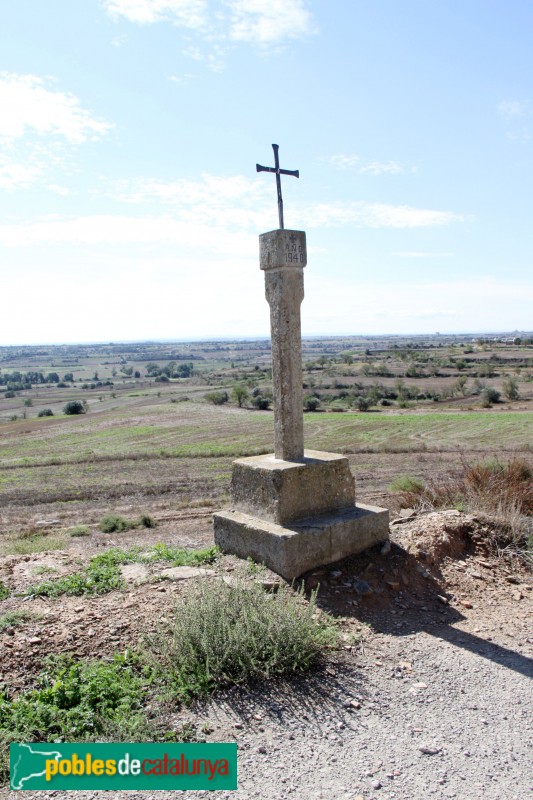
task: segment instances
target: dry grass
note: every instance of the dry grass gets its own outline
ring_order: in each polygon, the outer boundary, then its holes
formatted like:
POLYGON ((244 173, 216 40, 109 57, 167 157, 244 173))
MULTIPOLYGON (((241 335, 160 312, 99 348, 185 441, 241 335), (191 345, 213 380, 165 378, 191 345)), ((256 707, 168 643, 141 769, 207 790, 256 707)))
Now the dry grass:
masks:
POLYGON ((422 485, 416 481, 399 492, 400 506, 405 507, 416 507, 425 509, 442 508, 451 508, 489 515, 494 519, 494 544, 500 549, 510 548, 515 551, 519 550, 533 564, 533 466, 524 459, 514 457, 505 464, 496 459, 474 464, 463 461, 455 472, 429 481, 422 485))

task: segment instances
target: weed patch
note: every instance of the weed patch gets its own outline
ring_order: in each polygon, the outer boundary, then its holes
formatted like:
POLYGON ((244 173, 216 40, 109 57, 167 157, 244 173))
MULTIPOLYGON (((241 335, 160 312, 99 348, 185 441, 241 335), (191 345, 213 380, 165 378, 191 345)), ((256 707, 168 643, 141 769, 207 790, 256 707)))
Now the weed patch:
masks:
POLYGON ((122 517, 117 515, 110 514, 105 516, 104 516, 100 522, 100 530, 105 533, 120 532, 126 531, 133 527, 133 524, 122 517))
POLYGON ((336 643, 336 631, 331 624, 317 621, 314 594, 308 603, 301 592, 295 593, 286 587, 274 594, 266 594, 260 584, 242 579, 230 587, 220 580, 198 582, 187 588, 176 608, 173 622, 148 639, 147 644, 155 673, 166 681, 172 696, 184 699, 211 692, 219 687, 249 682, 258 679, 306 671, 319 661, 326 651, 336 643))
POLYGON ((2 549, 4 555, 12 554, 13 555, 24 555, 28 554, 62 549, 65 545, 64 539, 56 537, 49 537, 45 535, 31 535, 15 539, 10 542, 6 542, 2 549))
POLYGON ((64 656, 50 659, 38 679, 38 688, 11 699, 6 690, 0 693, 0 778, 7 779, 8 765, 8 745, 14 741, 87 741, 109 739, 127 741, 146 737, 146 720, 142 707, 147 693, 146 679, 135 660, 123 655, 115 655, 111 662, 99 661, 75 662, 64 656))
POLYGON ((77 537, 85 537, 90 535, 89 529, 87 525, 78 525, 69 529, 68 533, 72 537, 76 538, 77 537))
POLYGON ((10 591, 8 587, 1 581, 0 582, 0 601, 7 599, 10 595, 10 591))
POLYGON ((390 490, 394 492, 411 493, 418 494, 423 491, 425 485, 423 481, 408 475, 400 475, 390 484, 390 490))
POLYGON ((16 627, 27 622, 37 619, 36 615, 26 610, 18 610, 16 611, 12 611, 0 616, 0 631, 16 627))
POLYGON ((213 547, 200 550, 188 550, 172 547, 165 544, 158 544, 144 552, 138 547, 133 547, 127 550, 111 548, 91 559, 87 567, 83 570, 61 578, 47 581, 27 589, 27 595, 38 596, 57 597, 61 595, 79 596, 84 595, 98 595, 124 588, 125 584, 120 571, 120 565, 128 563, 148 563, 160 561, 170 562, 174 566, 185 566, 212 563, 217 555, 217 548, 213 547))

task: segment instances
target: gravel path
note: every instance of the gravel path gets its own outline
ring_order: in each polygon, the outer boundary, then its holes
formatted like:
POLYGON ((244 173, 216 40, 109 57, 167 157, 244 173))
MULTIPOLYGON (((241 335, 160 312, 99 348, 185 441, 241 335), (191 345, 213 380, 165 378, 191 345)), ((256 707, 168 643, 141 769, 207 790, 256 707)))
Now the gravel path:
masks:
MULTIPOLYGON (((475 613, 450 627, 445 621, 401 636, 373 631, 362 647, 347 653, 346 658, 295 686, 274 688, 271 694, 232 692, 221 701, 199 709, 200 719, 212 728, 208 741, 239 741, 239 790, 235 792, 183 792, 179 796, 279 800, 287 797, 332 800, 384 799, 405 800, 457 798, 461 800, 518 800, 533 796, 533 694, 531 690, 533 638, 527 628, 527 613, 502 626, 502 617, 512 620, 513 607, 495 609, 493 620, 485 615, 483 638, 472 632, 479 621, 475 613)), ((76 792, 76 800, 94 800, 99 796, 115 800, 147 800, 149 792, 76 792)), ((26 792, 27 800, 41 800, 61 796, 59 792, 26 792)), ((156 792, 157 800, 176 798, 176 793, 156 792)), ((18 792, 5 795, 14 799, 18 792)))

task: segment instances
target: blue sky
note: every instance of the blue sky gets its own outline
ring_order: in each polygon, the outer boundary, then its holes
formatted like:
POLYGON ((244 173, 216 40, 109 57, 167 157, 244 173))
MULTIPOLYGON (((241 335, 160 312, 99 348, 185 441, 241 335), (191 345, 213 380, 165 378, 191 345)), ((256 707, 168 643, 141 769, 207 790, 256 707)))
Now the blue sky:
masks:
POLYGON ((533 181, 533 6, 529 0, 401 0, 55 0, 51 3, 19 0, 1 5, 0 22, 0 343, 90 341, 266 335, 269 317, 258 260, 258 234, 278 226, 274 176, 255 173, 255 163, 273 164, 272 141, 280 145, 281 167, 300 170, 300 179, 283 178, 285 226, 307 232, 308 252, 302 320, 303 334, 466 332, 533 328, 533 234, 531 189, 533 181))

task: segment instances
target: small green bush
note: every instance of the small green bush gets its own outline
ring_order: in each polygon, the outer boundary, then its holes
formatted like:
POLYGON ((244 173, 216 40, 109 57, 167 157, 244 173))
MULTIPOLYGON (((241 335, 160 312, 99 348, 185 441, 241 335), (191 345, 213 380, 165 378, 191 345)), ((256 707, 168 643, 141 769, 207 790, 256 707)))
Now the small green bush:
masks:
POLYGON ((221 391, 217 392, 210 392, 203 397, 209 402, 215 405, 222 405, 228 402, 229 396, 226 391, 221 391))
POLYGON ((99 526, 101 531, 105 533, 120 532, 130 529, 133 525, 122 517, 114 514, 108 514, 102 518, 99 526))
POLYGON ((355 400, 355 404, 359 412, 367 412, 371 404, 369 399, 363 396, 358 396, 355 400))
POLYGON ((38 412, 37 416, 40 417, 49 417, 53 416, 53 411, 49 408, 45 408, 47 409, 42 409, 38 412))
POLYGON ((482 390, 480 398, 482 407, 487 408, 491 406, 492 404, 500 402, 500 392, 492 387, 487 387, 482 390))
POLYGON ((260 394, 252 396, 251 402, 254 407, 259 410, 268 410, 272 401, 271 397, 260 394))
POLYGON ((74 538, 81 537, 85 537, 90 535, 90 531, 87 525, 78 525, 69 529, 69 535, 74 538))
POLYGON ((504 381, 503 382, 502 386, 505 397, 510 401, 518 400, 520 396, 518 386, 518 381, 514 378, 510 377, 510 378, 504 381))
POLYGON ((313 395, 311 395, 304 398, 304 410, 310 412, 316 412, 320 403, 320 399, 313 395))
POLYGON ((156 675, 162 675, 176 698, 186 698, 208 693, 221 686, 246 683, 259 678, 267 678, 306 671, 320 661, 327 649, 336 645, 337 635, 331 623, 316 621, 315 594, 308 603, 301 592, 295 593, 288 587, 281 588, 276 594, 267 594, 259 583, 243 579, 230 586, 220 580, 203 580, 188 586, 178 603, 172 623, 149 638, 147 642, 150 663, 156 675))
POLYGON ((154 519, 150 515, 146 514, 142 514, 139 519, 139 526, 146 528, 152 528, 156 527, 156 523, 154 519))
POLYGON ((15 610, 17 611, 12 611, 0 616, 0 631, 18 626, 35 619, 35 615, 26 610, 15 610))
POLYGON ((7 599, 10 595, 10 591, 6 585, 1 581, 0 582, 0 601, 3 600, 7 599))
POLYGON ((407 492, 416 494, 423 491, 425 487, 424 481, 420 479, 407 475, 400 475, 390 484, 390 490, 396 492, 407 492))
POLYGON ((9 743, 19 741, 31 742, 85 741, 106 739, 111 732, 113 740, 131 741, 146 736, 146 720, 142 707, 147 693, 146 678, 131 658, 116 654, 111 661, 89 661, 75 662, 67 656, 50 658, 38 679, 38 687, 23 693, 14 699, 9 697, 5 691, 0 693, 0 779, 8 777, 9 743))
POLYGON ((63 408, 63 413, 66 415, 77 415, 84 414, 86 410, 84 404, 80 401, 68 401, 63 408))

